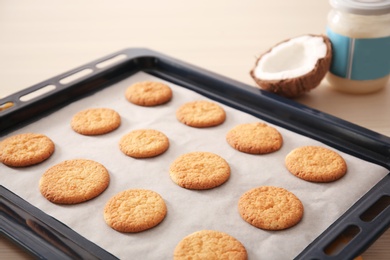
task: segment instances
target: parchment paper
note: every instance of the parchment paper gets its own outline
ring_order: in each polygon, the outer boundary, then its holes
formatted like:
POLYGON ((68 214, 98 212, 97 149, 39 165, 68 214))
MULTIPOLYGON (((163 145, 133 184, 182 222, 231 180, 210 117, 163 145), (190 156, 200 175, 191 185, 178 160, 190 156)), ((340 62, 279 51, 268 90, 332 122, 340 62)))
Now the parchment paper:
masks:
POLYGON ((162 80, 141 72, 114 85, 83 99, 73 103, 13 133, 35 132, 45 134, 53 140, 56 146, 56 150, 52 157, 39 165, 17 169, 0 165, 0 178, 1 184, 42 210, 70 227, 83 236, 122 259, 171 259, 176 245, 185 236, 198 230, 209 229, 225 232, 239 240, 246 247, 250 259, 291 259, 297 255, 355 202, 388 173, 386 169, 339 152, 347 162, 348 170, 346 176, 336 182, 321 184, 306 182, 290 174, 284 166, 284 158, 294 148, 305 145, 326 145, 276 126, 284 138, 283 147, 277 152, 266 155, 252 155, 239 152, 230 147, 225 140, 226 132, 238 124, 251 122, 264 121, 221 104, 227 114, 227 119, 221 126, 202 129, 188 127, 178 122, 175 116, 176 109, 185 102, 208 99, 198 94, 166 81, 173 91, 173 99, 167 104, 155 107, 142 107, 131 104, 124 97, 125 88, 136 82, 147 80, 162 80), (39 192, 38 183, 41 176, 48 168, 65 160, 77 158, 91 159, 101 163, 108 169, 111 179, 108 189, 98 197, 90 201, 76 205, 67 206, 50 203, 39 192), (237 206, 240 196, 249 189, 263 185, 272 185, 285 188, 297 195, 304 205, 304 216, 301 222, 294 227, 283 231, 265 231, 254 227, 244 221, 238 213, 237 206), (103 218, 103 209, 107 201, 118 192, 134 188, 140 188, 154 190, 162 196, 167 204, 168 214, 161 224, 147 231, 133 234, 120 233, 107 226, 103 218), (219 187, 209 190, 199 191, 187 190, 176 185, 169 177, 169 166, 179 155, 195 151, 207 151, 215 153, 226 159, 231 168, 231 177, 226 183, 219 187), (170 147, 167 152, 157 157, 149 159, 135 159, 124 155, 119 149, 118 142, 123 135, 133 130, 143 128, 151 128, 161 131, 167 135, 170 141, 170 147), (70 126, 71 117, 81 109, 105 107, 114 109, 121 115, 122 123, 118 129, 108 134, 100 136, 85 136, 75 133, 70 126))

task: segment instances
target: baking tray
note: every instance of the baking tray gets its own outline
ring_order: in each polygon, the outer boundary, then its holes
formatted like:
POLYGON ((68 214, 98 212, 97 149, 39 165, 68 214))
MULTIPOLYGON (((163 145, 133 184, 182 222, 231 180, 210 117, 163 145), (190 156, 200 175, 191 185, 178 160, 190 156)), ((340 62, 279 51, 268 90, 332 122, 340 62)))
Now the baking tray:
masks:
MULTIPOLYGON (((148 49, 127 49, 112 54, 52 78, 0 100, 0 137, 59 109, 74 101, 81 99, 141 71, 182 86, 221 103, 302 135, 312 138, 346 153, 384 167, 390 170, 390 138, 289 100, 210 72, 148 49), (32 93, 38 92, 48 86, 56 86, 51 91, 27 101, 22 99, 32 93)), ((116 257, 81 236, 60 222, 44 213, 2 186, 0 186, 0 201, 1 217, 0 228, 2 233, 25 248, 34 255, 40 258, 54 258, 111 259, 116 257)), ((361 198, 343 215, 298 255, 296 259, 350 259, 364 252, 390 225, 390 174, 388 174, 361 198), (342 248, 334 250, 335 243, 341 239, 342 248), (372 217, 370 213, 377 211, 372 217)))

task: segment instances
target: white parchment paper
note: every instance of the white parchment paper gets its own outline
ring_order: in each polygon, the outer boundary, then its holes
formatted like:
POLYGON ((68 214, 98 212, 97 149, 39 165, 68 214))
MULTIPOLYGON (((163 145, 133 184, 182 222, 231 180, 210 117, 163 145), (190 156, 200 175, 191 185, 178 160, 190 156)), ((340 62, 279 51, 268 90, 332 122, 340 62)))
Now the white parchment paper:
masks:
POLYGON ((166 81, 173 91, 173 98, 169 103, 155 107, 142 107, 131 104, 124 97, 125 88, 136 82, 147 80, 162 80, 140 72, 110 87, 69 105, 42 119, 12 133, 16 134, 28 132, 43 133, 53 140, 56 146, 56 150, 52 157, 39 165, 17 169, 0 165, 0 180, 1 184, 42 210, 70 227, 83 236, 122 259, 171 259, 176 245, 185 236, 196 231, 206 229, 218 230, 229 234, 239 240, 246 247, 250 259, 291 259, 298 254, 355 202, 389 172, 385 168, 369 163, 340 152, 347 163, 348 169, 346 176, 336 182, 321 184, 306 182, 290 174, 284 166, 284 158, 294 148, 305 145, 326 145, 276 126, 284 138, 283 148, 275 153, 264 155, 252 155, 238 152, 229 146, 225 139, 226 132, 238 124, 263 121, 252 116, 223 105, 227 115, 226 121, 220 126, 202 129, 188 127, 178 122, 175 115, 176 109, 185 102, 208 99, 198 94, 166 81), (39 192, 38 183, 41 176, 48 168, 65 160, 77 158, 91 159, 101 163, 108 169, 111 179, 108 189, 98 197, 90 201, 76 205, 58 205, 48 202, 39 192), (283 231, 265 231, 252 226, 241 219, 237 209, 238 200, 243 193, 252 188, 264 185, 273 185, 287 189, 299 197, 304 206, 304 217, 297 226, 283 231), (150 189, 159 193, 165 200, 168 210, 167 216, 160 225, 147 231, 133 234, 120 233, 107 226, 103 218, 103 209, 107 201, 118 192, 134 188, 150 189), (221 186, 210 190, 198 191, 183 189, 172 182, 169 176, 169 166, 179 155, 195 151, 206 151, 215 153, 226 159, 231 168, 231 178, 221 186), (133 130, 150 127, 166 134, 170 141, 170 148, 162 155, 149 159, 135 159, 124 155, 119 149, 118 142, 123 135, 133 130), (70 126, 71 117, 81 109, 104 107, 115 109, 121 116, 123 122, 118 129, 108 134, 100 136, 85 136, 75 133, 70 126))

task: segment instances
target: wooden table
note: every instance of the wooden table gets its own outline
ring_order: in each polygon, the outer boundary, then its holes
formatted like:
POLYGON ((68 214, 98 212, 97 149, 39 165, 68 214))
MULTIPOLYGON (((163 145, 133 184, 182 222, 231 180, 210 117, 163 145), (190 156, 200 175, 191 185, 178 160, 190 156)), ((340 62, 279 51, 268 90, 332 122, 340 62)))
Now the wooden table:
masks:
MULTIPOLYGON (((0 6, 0 98, 105 55, 128 47, 146 47, 245 83, 255 85, 249 74, 257 56, 282 40, 307 33, 320 34, 325 33, 327 12, 331 9, 327 1, 297 0, 293 1, 275 0, 243 0, 239 1, 225 0, 201 0, 189 2, 176 0, 156 1, 135 1, 131 0, 103 1, 90 0, 78 1, 61 0, 53 1, 45 0, 27 1, 2 0, 0 6)), ((331 90, 325 79, 320 86, 296 101, 385 135, 390 136, 390 84, 382 91, 368 95, 348 95, 331 90)), ((363 255, 363 259, 390 259, 390 230, 387 230, 363 255)), ((6 239, 0 237, 0 259, 20 258, 29 259, 29 255, 6 239)))

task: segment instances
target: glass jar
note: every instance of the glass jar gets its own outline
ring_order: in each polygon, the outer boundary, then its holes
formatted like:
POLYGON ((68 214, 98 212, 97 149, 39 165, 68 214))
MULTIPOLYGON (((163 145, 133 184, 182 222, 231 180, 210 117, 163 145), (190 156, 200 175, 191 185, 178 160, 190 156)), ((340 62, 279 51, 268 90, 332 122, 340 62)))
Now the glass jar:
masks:
POLYGON ((331 68, 326 78, 332 87, 340 91, 348 93, 364 94, 377 91, 386 86, 390 76, 390 0, 329 0, 332 8, 328 16, 327 35, 330 39, 332 43, 333 53, 331 68))

